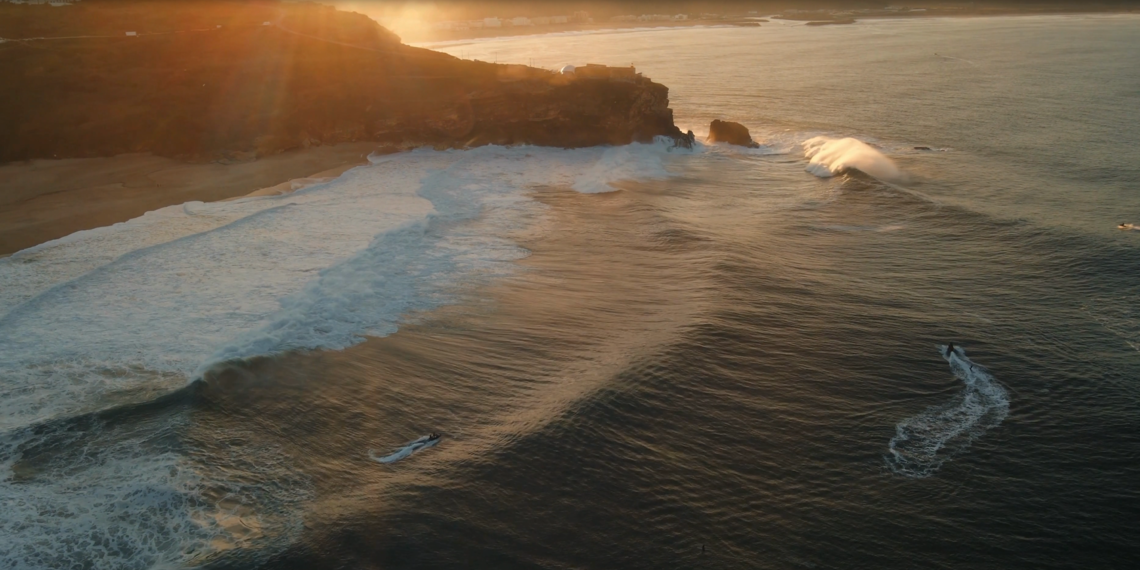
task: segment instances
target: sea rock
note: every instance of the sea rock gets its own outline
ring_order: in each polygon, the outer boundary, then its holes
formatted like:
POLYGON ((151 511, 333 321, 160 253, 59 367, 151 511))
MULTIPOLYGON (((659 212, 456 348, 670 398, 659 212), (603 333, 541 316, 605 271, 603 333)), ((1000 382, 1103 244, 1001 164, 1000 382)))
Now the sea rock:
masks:
POLYGON ((674 137, 674 143, 673 148, 679 148, 692 149, 695 144, 695 135, 691 129, 679 137, 674 137))
POLYGON ((729 121, 713 120, 710 126, 709 134, 706 140, 711 143, 722 142, 752 148, 758 148, 759 144, 753 141, 747 128, 739 123, 729 121))

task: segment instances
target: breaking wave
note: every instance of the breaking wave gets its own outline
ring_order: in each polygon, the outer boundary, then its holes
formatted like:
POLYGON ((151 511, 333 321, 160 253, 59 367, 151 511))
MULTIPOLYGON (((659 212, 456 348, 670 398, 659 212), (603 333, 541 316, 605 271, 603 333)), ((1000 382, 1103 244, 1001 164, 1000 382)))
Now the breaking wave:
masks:
POLYGON ((967 358, 963 349, 959 348, 947 355, 946 347, 940 347, 940 351, 947 360, 953 375, 965 384, 965 389, 949 402, 929 408, 918 415, 902 421, 896 427, 896 434, 889 442, 890 455, 886 459, 888 467, 895 473, 909 477, 922 478, 932 475, 951 457, 969 447, 973 440, 1000 424, 1008 414, 1009 404, 1007 392, 986 369, 967 358))
POLYGON ((822 136, 816 136, 802 143, 806 158, 810 159, 806 170, 815 176, 826 178, 841 174, 851 170, 857 170, 873 177, 883 180, 895 180, 901 176, 901 172, 890 158, 866 143, 850 137, 838 139, 822 136))

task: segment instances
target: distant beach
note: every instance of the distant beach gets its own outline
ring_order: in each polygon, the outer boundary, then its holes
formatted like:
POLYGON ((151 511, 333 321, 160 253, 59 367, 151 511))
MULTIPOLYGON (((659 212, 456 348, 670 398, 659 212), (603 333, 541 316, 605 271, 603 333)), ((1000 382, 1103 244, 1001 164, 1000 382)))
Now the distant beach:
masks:
POLYGON ((427 45, 457 41, 493 38, 539 35, 619 31, 650 30, 661 30, 681 28, 730 26, 755 26, 761 23, 757 18, 749 19, 734 19, 668 21, 575 23, 559 25, 506 27, 494 28, 479 28, 451 31, 433 31, 421 33, 401 33, 402 40, 413 45, 427 45))
POLYGON ((408 44, 423 46, 443 44, 460 41, 507 37, 617 31, 654 30, 701 27, 758 27, 764 25, 804 25, 817 26, 851 24, 870 19, 907 19, 912 18, 1063 15, 1089 13, 1131 13, 1135 10, 1117 6, 1074 4, 1065 6, 1004 6, 1000 7, 984 6, 967 9, 952 7, 917 8, 909 11, 870 10, 863 12, 836 10, 829 12, 807 11, 783 14, 756 14, 724 16, 720 18, 670 21, 612 21, 486 28, 470 28, 459 30, 413 30, 393 28, 408 44))

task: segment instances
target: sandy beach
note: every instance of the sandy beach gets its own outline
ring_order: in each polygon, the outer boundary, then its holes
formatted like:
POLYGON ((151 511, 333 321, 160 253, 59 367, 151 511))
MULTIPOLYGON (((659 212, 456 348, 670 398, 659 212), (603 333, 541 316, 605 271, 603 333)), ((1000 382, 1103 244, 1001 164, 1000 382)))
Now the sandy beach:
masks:
POLYGON ((366 156, 378 146, 370 141, 323 146, 286 152, 246 162, 230 163, 187 163, 148 154, 131 154, 112 157, 30 161, 0 165, 0 256, 6 256, 26 248, 82 230, 101 227, 128 220, 162 207, 193 201, 218 201, 252 194, 264 195, 285 193, 317 181, 338 176, 347 169, 367 163, 366 156))
POLYGON ((722 26, 741 25, 743 20, 694 20, 680 21, 622 22, 577 23, 543 26, 525 26, 502 28, 477 28, 458 31, 438 30, 401 30, 403 39, 411 45, 422 46, 430 46, 434 44, 471 40, 521 36, 594 32, 610 32, 722 26))

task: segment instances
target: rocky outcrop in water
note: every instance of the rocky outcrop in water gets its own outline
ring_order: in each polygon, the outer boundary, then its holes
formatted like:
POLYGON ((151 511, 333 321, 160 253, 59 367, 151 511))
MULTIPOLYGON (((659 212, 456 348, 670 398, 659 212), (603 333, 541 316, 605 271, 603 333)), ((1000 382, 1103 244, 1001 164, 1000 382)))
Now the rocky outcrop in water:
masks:
POLYGON ((730 144, 752 148, 758 148, 759 144, 753 141, 747 128, 739 123, 727 121, 713 120, 710 126, 709 134, 706 140, 711 143, 722 142, 730 144))
POLYGON ((144 3, 82 3, 60 10, 48 6, 0 4, 0 38, 19 38, 33 28, 43 37, 93 35, 86 39, 46 41, 6 41, 0 44, 0 71, 20 83, 20 89, 0 90, 0 163, 23 159, 105 156, 138 151, 191 160, 245 160, 290 149, 348 141, 376 141, 398 149, 422 145, 461 147, 488 144, 529 144, 569 147, 648 141, 662 134, 684 143, 684 135, 674 126, 666 88, 629 69, 587 65, 569 77, 540 69, 467 60, 402 44, 399 38, 364 16, 310 3, 156 2, 144 3))

